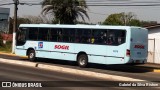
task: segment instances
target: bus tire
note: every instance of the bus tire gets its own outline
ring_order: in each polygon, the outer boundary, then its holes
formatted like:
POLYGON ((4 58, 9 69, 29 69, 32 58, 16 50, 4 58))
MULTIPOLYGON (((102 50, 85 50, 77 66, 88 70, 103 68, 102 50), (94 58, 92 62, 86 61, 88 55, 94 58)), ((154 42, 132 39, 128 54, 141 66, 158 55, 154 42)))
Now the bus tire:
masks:
POLYGON ((78 56, 78 61, 77 59, 78 64, 81 68, 85 68, 86 67, 88 63, 88 59, 87 55, 83 54, 82 54, 78 56))
POLYGON ((35 61, 36 59, 36 57, 35 50, 30 50, 28 53, 28 59, 31 61, 35 61))

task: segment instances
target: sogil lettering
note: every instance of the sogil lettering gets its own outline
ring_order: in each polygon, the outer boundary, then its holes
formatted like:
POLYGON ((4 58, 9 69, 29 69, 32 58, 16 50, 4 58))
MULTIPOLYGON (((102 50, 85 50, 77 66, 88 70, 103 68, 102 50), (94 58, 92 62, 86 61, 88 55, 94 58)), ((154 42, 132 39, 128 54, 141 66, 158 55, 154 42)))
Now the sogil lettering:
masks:
POLYGON ((65 45, 55 45, 54 49, 60 49, 65 50, 69 50, 69 46, 65 45))
POLYGON ((134 49, 135 48, 144 49, 144 45, 135 45, 134 49))

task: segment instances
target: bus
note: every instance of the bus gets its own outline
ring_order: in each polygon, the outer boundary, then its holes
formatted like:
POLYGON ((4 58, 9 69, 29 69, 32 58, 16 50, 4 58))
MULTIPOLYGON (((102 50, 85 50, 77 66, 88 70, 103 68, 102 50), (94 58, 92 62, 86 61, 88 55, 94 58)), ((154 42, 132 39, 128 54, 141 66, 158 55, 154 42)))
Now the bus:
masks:
POLYGON ((76 61, 80 67, 86 67, 88 63, 105 64, 119 64, 138 63, 142 64, 146 62, 148 53, 148 30, 144 28, 131 26, 117 26, 95 25, 71 25, 51 24, 20 24, 18 31, 17 29, 16 43, 16 47, 15 54, 21 56, 28 56, 29 61, 34 61, 38 58, 47 58, 53 60, 58 59, 56 60, 61 60, 76 61))

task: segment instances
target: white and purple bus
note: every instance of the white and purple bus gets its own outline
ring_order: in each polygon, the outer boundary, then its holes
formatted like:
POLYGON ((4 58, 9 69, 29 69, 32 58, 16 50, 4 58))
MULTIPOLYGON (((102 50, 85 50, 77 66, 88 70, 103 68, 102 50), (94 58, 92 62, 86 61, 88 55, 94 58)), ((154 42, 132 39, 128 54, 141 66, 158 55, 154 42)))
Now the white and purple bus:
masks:
POLYGON ((17 55, 24 56, 28 56, 28 59, 32 61, 36 60, 36 58, 45 58, 62 60, 77 61, 79 66, 82 67, 86 67, 87 63, 108 64, 117 64, 138 63, 145 63, 147 59, 148 43, 148 30, 144 28, 139 27, 125 26, 114 26, 92 25, 75 25, 45 24, 21 24, 17 32, 16 43, 16 48, 15 52, 17 55))

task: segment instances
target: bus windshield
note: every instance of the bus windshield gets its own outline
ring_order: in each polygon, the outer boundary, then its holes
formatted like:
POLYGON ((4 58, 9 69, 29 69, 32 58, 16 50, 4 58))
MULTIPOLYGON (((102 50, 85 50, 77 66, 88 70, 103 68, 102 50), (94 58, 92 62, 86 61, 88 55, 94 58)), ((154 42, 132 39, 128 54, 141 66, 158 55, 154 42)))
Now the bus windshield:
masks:
POLYGON ((17 36, 16 39, 17 43, 16 44, 17 46, 24 45, 26 41, 26 29, 24 28, 19 28, 17 32, 17 36))

